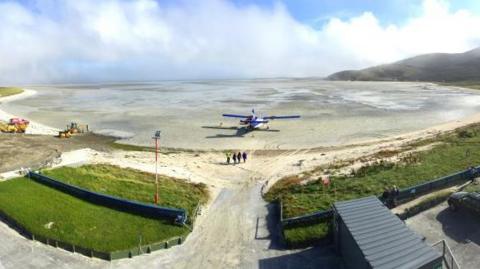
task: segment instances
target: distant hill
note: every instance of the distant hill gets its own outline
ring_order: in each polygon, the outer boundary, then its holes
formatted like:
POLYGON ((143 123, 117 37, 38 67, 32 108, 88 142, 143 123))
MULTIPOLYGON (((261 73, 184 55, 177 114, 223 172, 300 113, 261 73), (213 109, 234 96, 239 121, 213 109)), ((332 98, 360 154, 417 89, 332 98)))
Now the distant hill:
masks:
POLYGON ((390 64, 381 65, 360 70, 348 70, 335 73, 326 78, 330 80, 350 80, 373 81, 428 81, 445 82, 468 81, 480 81, 480 47, 463 53, 448 54, 446 53, 437 53, 421 55, 403 60, 390 64))

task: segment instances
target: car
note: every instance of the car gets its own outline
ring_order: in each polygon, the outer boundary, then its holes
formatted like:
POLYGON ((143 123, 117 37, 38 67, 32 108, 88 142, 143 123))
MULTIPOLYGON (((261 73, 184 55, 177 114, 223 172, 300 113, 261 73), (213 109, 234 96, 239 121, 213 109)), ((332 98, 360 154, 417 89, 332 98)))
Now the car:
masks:
POLYGON ((449 197, 448 202, 449 207, 452 211, 456 211, 459 209, 464 208, 474 213, 479 214, 480 214, 480 193, 476 192, 458 192, 454 193, 449 197))

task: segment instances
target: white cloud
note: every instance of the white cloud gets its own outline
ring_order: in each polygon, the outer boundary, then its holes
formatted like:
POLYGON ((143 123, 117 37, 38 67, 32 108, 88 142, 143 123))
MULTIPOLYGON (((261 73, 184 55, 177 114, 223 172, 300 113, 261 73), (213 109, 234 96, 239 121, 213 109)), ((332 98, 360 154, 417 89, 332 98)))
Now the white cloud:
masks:
POLYGON ((122 80, 241 77, 295 76, 322 76, 341 69, 362 68, 370 65, 394 61, 402 58, 428 52, 461 52, 480 45, 480 17, 465 10, 451 12, 446 1, 434 0, 424 1, 420 15, 408 19, 401 25, 382 25, 373 13, 367 11, 359 16, 343 20, 334 17, 318 30, 295 20, 281 4, 277 5, 272 9, 265 9, 253 5, 239 7, 229 2, 217 0, 194 1, 165 6, 152 0, 129 1, 125 0, 109 0, 103 1, 86 0, 82 1, 38 1, 34 10, 16 3, 0 2, 0 83, 99 80, 122 80))

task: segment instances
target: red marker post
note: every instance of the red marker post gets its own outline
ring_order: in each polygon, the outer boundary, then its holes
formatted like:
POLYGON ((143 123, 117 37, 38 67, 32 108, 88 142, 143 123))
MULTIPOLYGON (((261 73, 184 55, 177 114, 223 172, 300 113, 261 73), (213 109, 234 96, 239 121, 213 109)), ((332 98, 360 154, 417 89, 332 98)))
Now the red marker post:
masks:
POLYGON ((155 177, 156 191, 154 197, 154 203, 157 204, 158 204, 159 195, 158 192, 158 156, 159 142, 161 135, 161 131, 156 131, 153 138, 155 141, 155 177))

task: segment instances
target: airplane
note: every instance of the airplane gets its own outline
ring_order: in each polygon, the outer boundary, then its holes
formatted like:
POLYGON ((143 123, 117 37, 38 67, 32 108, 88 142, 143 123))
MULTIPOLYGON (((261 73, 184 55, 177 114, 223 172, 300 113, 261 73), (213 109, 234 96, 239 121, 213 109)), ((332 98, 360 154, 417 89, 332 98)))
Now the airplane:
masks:
MULTIPOLYGON (((242 125, 246 125, 248 129, 258 129, 263 126, 267 124, 269 120, 282 119, 289 119, 300 118, 300 116, 298 115, 284 116, 269 116, 261 118, 256 116, 255 113, 254 109, 252 109, 252 114, 248 116, 235 114, 225 114, 221 115, 224 117, 237 118, 241 118, 240 123, 242 125)), ((266 129, 269 129, 268 125, 266 129)))
POLYGON ((226 114, 222 114, 223 117, 234 118, 240 118, 240 125, 244 126, 240 128, 234 127, 223 127, 221 126, 217 127, 207 126, 203 126, 203 128, 222 129, 228 129, 237 130, 237 133, 234 135, 217 135, 213 137, 207 137, 209 138, 232 137, 244 137, 242 136, 254 130, 263 131, 277 132, 280 130, 273 130, 269 128, 268 124, 270 120, 281 119, 293 119, 300 118, 300 115, 278 116, 274 116, 260 117, 256 116, 254 109, 252 109, 252 114, 250 115, 226 114), (262 127, 265 126, 267 127, 262 129, 262 127))

